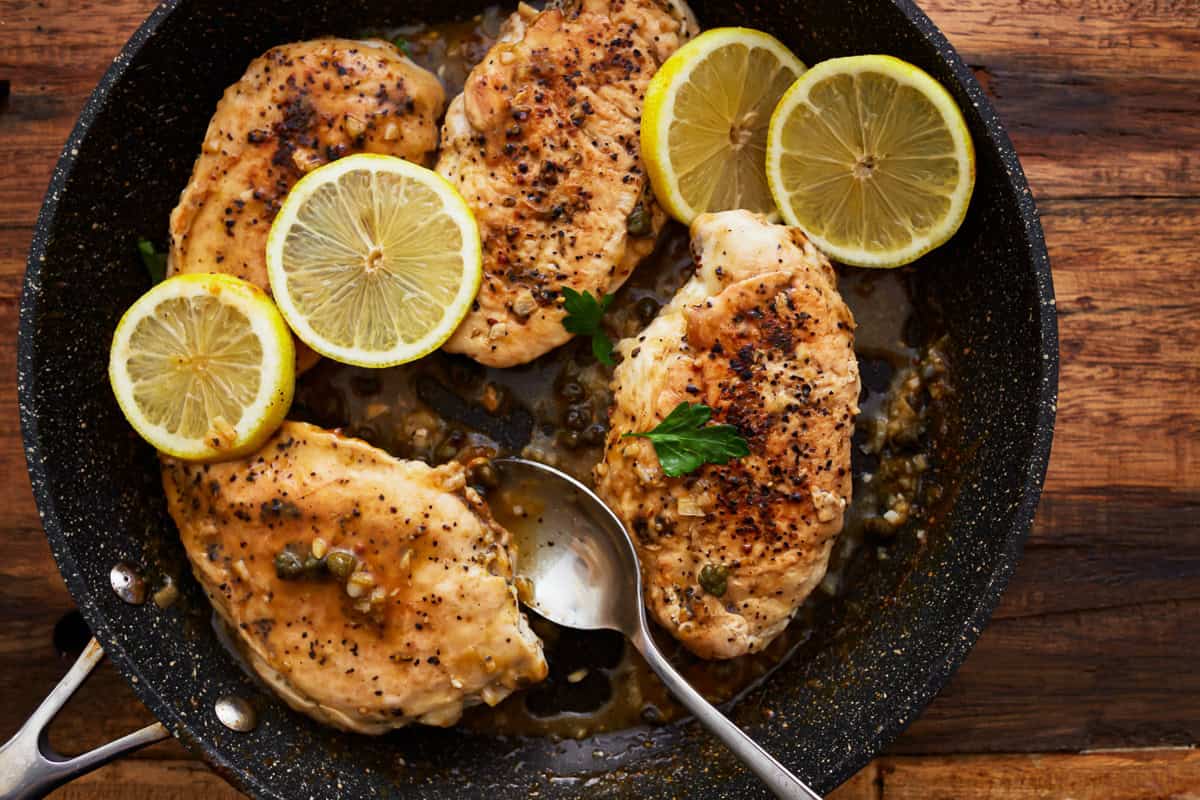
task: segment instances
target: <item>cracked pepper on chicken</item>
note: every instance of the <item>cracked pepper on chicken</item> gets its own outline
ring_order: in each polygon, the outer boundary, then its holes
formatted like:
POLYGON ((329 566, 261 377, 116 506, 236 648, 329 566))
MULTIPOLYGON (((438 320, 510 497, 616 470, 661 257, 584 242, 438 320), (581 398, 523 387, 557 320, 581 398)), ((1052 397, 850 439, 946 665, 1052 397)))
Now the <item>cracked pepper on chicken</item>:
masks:
MULTIPOLYGON (((252 62, 241 79, 226 90, 212 117, 190 179, 170 217, 169 274, 225 273, 247 280, 270 293, 266 262, 266 243, 271 224, 289 190, 302 176, 323 164, 352 153, 366 152, 396 156, 424 164, 437 147, 437 121, 444 107, 444 91, 433 74, 411 62, 387 41, 322 38, 277 46, 252 62)), ((299 341, 296 354, 302 369, 314 363, 319 357, 299 341)))
POLYGON ((518 688, 542 680, 548 672, 541 645, 517 605, 510 534, 494 522, 482 499, 466 485, 464 466, 456 462, 434 468, 418 461, 400 461, 365 443, 302 423, 286 422, 258 454, 209 466, 164 457, 162 475, 168 503, 196 576, 257 674, 294 708, 335 727, 365 733, 380 733, 415 722, 446 727, 458 721, 465 707, 483 702, 493 706, 518 688))
MULTIPOLYGON (((326 38, 277 46, 253 62, 217 105, 192 175, 170 219, 170 273, 225 272, 270 291, 266 249, 272 222, 300 179, 315 169, 353 153, 379 153, 433 166, 458 191, 480 233, 482 284, 460 327, 429 346, 472 358, 494 395, 502 369, 526 364, 568 343, 564 289, 594 295, 596 336, 641 331, 619 343, 609 405, 608 358, 565 347, 512 379, 536 418, 542 458, 552 463, 587 435, 595 448, 578 465, 627 526, 639 552, 648 611, 669 633, 700 659, 773 658, 769 649, 825 575, 851 496, 850 449, 859 394, 853 315, 839 295, 832 265, 801 232, 744 210, 699 215, 690 228, 694 273, 651 260, 619 297, 609 299, 654 250, 667 221, 645 173, 639 136, 647 85, 663 63, 700 29, 682 0, 567 0, 538 11, 524 4, 476 43, 463 91, 446 106, 440 79, 405 56, 409 42, 326 38), (626 437, 650 432, 686 405, 739 441, 738 448, 677 477, 653 439, 626 437), (536 396, 540 380, 570 404, 559 421, 536 396), (595 400, 584 391, 583 371, 595 377, 595 400), (575 437, 553 435, 560 421, 575 437)), ((325 387, 330 415, 296 415, 348 428, 331 430, 289 420, 252 456, 208 465, 161 455, 163 485, 193 571, 250 667, 292 708, 339 729, 376 735, 412 723, 453 726, 471 705, 493 705, 548 676, 550 665, 513 588, 518 552, 459 459, 476 468, 508 450, 438 407, 416 373, 394 383, 353 374, 354 410, 325 387), (430 461, 400 460, 343 431, 430 461), (384 435, 392 423, 414 446, 406 450, 384 435)), ((330 268, 352 272, 359 263, 340 239, 330 268)), ((419 358, 467 371, 464 358, 425 351, 419 358)), ((297 343, 298 372, 318 361, 315 352, 297 343)), ((500 402, 474 404, 505 426, 500 402)), ((336 303, 329 282, 316 281, 320 303, 336 303)), ((539 627, 557 669, 556 636, 539 627)), ((329 362, 304 378, 321 388, 329 362)), ((684 243, 682 227, 673 223, 662 238, 684 243)), ((369 213, 380 195, 342 216, 369 213)), ((501 516, 507 502, 498 490, 489 497, 501 516)), ((449 36, 444 52, 465 49, 449 36)))
POLYGON ((539 13, 524 5, 505 22, 500 39, 468 77, 463 92, 450 103, 443 128, 437 170, 459 189, 479 221, 484 259, 484 276, 476 303, 445 348, 490 366, 505 367, 529 362, 572 338, 563 326, 562 287, 603 295, 619 288, 639 262, 650 253, 666 217, 653 198, 640 156, 639 128, 644 92, 656 69, 698 28, 686 7, 674 7, 651 0, 583 0, 566 8, 550 8, 539 13))
POLYGON ((784 630, 796 609, 822 579, 851 494, 850 444, 860 387, 853 341, 854 319, 838 292, 832 266, 797 229, 768 224, 762 217, 742 210, 699 216, 691 227, 696 273, 641 334, 617 344, 625 359, 614 372, 611 426, 603 461, 594 469, 598 490, 621 518, 635 539, 645 580, 646 602, 655 619, 692 651, 703 658, 729 658, 762 649, 784 630), (664 476, 650 441, 621 436, 654 428, 681 402, 704 403, 713 408, 714 420, 735 425, 749 443, 750 455, 722 465, 710 464, 685 477, 664 476))

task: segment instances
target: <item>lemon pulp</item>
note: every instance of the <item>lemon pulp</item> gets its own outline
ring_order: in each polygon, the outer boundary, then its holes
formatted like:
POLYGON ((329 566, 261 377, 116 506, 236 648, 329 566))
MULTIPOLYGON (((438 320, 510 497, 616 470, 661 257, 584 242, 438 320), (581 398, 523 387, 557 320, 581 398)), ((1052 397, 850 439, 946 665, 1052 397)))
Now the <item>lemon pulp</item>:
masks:
POLYGON ((957 230, 966 213, 974 181, 974 151, 964 119, 950 95, 934 79, 912 65, 888 56, 858 56, 822 62, 807 72, 784 96, 773 116, 768 137, 767 171, 776 201, 786 222, 800 227, 821 249, 842 262, 863 266, 890 267, 908 263, 947 240, 957 230))
POLYGON ((782 43, 765 33, 745 28, 721 28, 709 30, 681 47, 660 69, 647 89, 641 134, 643 153, 657 199, 672 216, 688 225, 699 213, 742 208, 770 215, 776 213, 764 166, 769 120, 779 98, 804 70, 804 66, 782 43))
POLYGON ((231 276, 194 274, 167 279, 138 300, 123 317, 114 335, 110 359, 110 381, 119 404, 136 431, 159 450, 181 458, 207 460, 236 457, 252 451, 278 427, 291 404, 294 382, 294 348, 288 329, 269 298, 258 288, 231 276))
POLYGON ((478 229, 469 209, 453 187, 434 172, 393 157, 357 155, 335 161, 309 174, 292 189, 274 223, 268 241, 268 267, 272 290, 288 323, 303 341, 322 355, 348 363, 379 368, 417 359, 444 343, 465 316, 478 289, 482 271, 478 229))

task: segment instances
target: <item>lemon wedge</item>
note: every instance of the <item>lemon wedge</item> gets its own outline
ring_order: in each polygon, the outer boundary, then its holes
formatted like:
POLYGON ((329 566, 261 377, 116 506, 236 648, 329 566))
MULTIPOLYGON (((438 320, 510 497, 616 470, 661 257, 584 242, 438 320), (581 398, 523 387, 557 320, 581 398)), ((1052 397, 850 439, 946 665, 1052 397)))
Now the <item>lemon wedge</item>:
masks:
POLYGON ((890 56, 872 55, 832 59, 810 68, 783 97, 771 119, 767 145, 766 169, 772 192, 785 221, 801 228, 820 249, 839 262, 866 267, 894 267, 909 263, 951 238, 965 217, 974 185, 974 148, 963 115, 948 92, 933 78, 915 66, 890 56))
POLYGON ((298 337, 318 353, 340 362, 369 367, 386 367, 412 361, 433 351, 449 338, 471 307, 482 278, 480 236, 472 213, 454 187, 435 172, 391 156, 359 154, 336 160, 309 173, 291 189, 272 225, 267 242, 267 266, 272 291, 282 314, 298 337))
POLYGON ((209 461, 238 457, 254 451, 280 426, 291 404, 294 387, 294 344, 287 325, 266 293, 249 283, 228 275, 188 274, 167 279, 147 292, 123 315, 114 334, 109 363, 110 382, 120 408, 134 429, 156 449, 178 458, 209 461))
POLYGON ((770 116, 780 98, 806 68, 781 42, 761 31, 735 27, 711 29, 691 40, 673 54, 651 80, 646 92, 641 131, 642 152, 657 200, 672 217, 688 225, 700 213, 745 208, 775 217, 776 211, 764 169, 765 147, 770 116))

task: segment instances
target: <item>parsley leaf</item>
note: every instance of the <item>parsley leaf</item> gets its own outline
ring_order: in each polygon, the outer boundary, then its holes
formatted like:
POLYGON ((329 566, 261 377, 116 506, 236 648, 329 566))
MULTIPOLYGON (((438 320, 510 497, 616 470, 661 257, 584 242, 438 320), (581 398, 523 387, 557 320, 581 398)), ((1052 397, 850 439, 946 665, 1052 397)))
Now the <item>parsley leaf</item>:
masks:
POLYGON ((152 285, 156 285, 164 280, 166 271, 167 257, 165 253, 159 253, 152 242, 141 237, 138 241, 137 247, 145 268, 150 277, 152 285))
POLYGON ((564 305, 567 315, 563 320, 564 329, 573 334, 590 336, 593 353, 597 360, 607 366, 613 366, 612 343, 601 325, 601 318, 614 299, 613 295, 604 295, 598 299, 586 291, 580 293, 568 287, 563 287, 564 305))
POLYGON ((640 433, 624 433, 623 437, 637 437, 651 440, 663 471, 668 477, 677 477, 694 471, 705 463, 726 464, 730 459, 749 455, 749 445, 734 426, 726 424, 707 425, 713 410, 704 404, 691 404, 686 402, 682 402, 653 430, 640 433))
POLYGON ((411 59, 412 55, 411 46, 408 40, 405 37, 401 36, 393 39, 393 44, 407 57, 411 59))

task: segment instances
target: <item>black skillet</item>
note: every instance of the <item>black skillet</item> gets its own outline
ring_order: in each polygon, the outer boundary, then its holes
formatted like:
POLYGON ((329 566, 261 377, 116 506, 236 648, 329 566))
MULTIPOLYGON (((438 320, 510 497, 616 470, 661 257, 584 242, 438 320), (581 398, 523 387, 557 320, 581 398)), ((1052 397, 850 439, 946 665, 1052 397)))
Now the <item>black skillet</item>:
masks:
MULTIPOLYGON (((250 60, 275 44, 330 32, 352 36, 366 28, 466 17, 480 8, 466 2, 334 0, 301 4, 242 0, 181 0, 160 5, 121 52, 87 104, 54 173, 32 244, 21 307, 18 375, 21 417, 32 485, 54 556, 81 611, 117 668, 167 729, 237 787, 259 798, 476 797, 662 797, 742 798, 762 794, 757 782, 693 724, 635 729, 580 741, 498 738, 451 729, 412 728, 379 739, 345 734, 317 725, 254 686, 213 634, 202 595, 190 577, 182 583, 183 601, 168 609, 124 603, 110 587, 110 571, 118 561, 134 564, 153 582, 162 571, 179 570, 183 555, 165 510, 154 453, 129 430, 109 392, 105 371, 110 337, 120 315, 148 286, 134 247, 139 236, 162 239, 166 218, 187 178, 214 103, 250 60), (218 721, 213 705, 226 694, 248 698, 260 721, 249 733, 235 733, 218 721)), ((1009 139, 972 74, 931 22, 907 0, 696 1, 693 6, 703 26, 747 25, 773 32, 809 64, 834 56, 885 52, 915 63, 943 82, 963 108, 977 147, 978 179, 967 221, 951 242, 924 259, 917 273, 919 294, 937 299, 953 342, 961 407, 960 434, 937 445, 960 455, 940 467, 957 489, 948 508, 929 527, 926 547, 899 541, 887 562, 859 569, 852 592, 831 607, 827 620, 791 660, 729 713, 768 749, 818 789, 828 791, 859 769, 907 726, 947 680, 980 633, 1020 555, 1045 473, 1056 405, 1057 333, 1050 269, 1034 204, 1009 139)))

